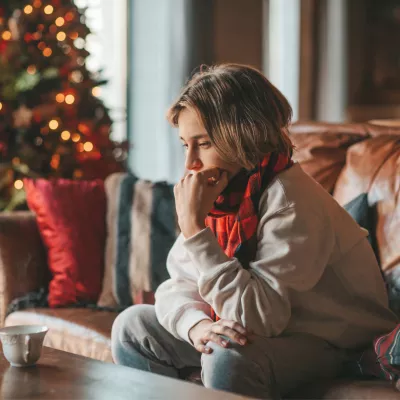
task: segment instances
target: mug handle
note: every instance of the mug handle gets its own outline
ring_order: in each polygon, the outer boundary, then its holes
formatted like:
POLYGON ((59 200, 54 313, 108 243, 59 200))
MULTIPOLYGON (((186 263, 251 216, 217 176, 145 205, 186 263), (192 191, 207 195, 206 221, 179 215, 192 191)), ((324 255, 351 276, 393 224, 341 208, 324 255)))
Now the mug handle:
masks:
POLYGON ((31 350, 31 337, 27 335, 25 337, 25 350, 23 356, 25 363, 27 363, 29 362, 29 358, 31 350))

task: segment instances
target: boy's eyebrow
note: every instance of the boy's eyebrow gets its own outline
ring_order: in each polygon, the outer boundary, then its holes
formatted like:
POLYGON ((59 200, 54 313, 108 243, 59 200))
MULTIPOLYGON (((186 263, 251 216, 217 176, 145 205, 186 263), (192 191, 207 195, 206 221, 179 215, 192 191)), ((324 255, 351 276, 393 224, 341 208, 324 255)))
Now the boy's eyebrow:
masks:
MULTIPOLYGON (((196 135, 192 137, 190 138, 192 139, 199 139, 206 138, 210 137, 206 134, 198 134, 200 135, 196 135)), ((184 140, 183 141, 185 140, 181 137, 180 136, 180 140, 184 140)))

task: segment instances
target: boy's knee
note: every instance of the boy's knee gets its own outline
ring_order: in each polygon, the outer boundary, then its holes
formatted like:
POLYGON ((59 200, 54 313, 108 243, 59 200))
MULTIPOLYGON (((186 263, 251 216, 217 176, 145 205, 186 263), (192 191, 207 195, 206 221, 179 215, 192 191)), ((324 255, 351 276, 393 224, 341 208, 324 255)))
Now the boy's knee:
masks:
POLYGON ((140 363, 143 364, 141 360, 142 357, 138 355, 143 344, 143 339, 152 335, 156 336, 153 330, 155 330, 154 326, 157 322, 155 314, 154 307, 149 305, 135 305, 125 310, 117 316, 112 326, 111 341, 111 349, 113 360, 118 364, 133 366, 143 370, 144 367, 137 367, 140 363))
POLYGON ((236 387, 240 382, 243 384, 249 384, 255 379, 267 380, 270 374, 268 364, 261 366, 254 361, 256 358, 253 353, 257 350, 253 344, 249 344, 242 346, 232 342, 228 348, 224 348, 214 343, 209 342, 208 346, 214 350, 211 354, 202 354, 202 377, 205 387, 223 390, 227 390, 232 387, 236 387))
POLYGON ((148 335, 157 321, 155 314, 154 307, 147 305, 135 305, 130 307, 117 316, 113 324, 111 337, 113 342, 118 341, 135 341, 135 338, 143 337, 148 335))

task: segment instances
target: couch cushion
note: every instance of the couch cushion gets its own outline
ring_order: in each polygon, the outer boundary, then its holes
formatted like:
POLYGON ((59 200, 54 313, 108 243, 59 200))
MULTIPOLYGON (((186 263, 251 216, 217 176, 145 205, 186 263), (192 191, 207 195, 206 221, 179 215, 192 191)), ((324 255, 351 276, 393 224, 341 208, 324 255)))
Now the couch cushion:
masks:
POLYGON ((365 380, 340 379, 324 382, 316 382, 312 384, 306 385, 294 391, 291 395, 286 397, 288 399, 334 399, 359 400, 363 399, 368 400, 376 400, 380 399, 391 400, 397 400, 400 398, 400 394, 393 384, 387 381, 381 380, 365 380))
POLYGON ((368 202, 371 206, 376 205, 377 214, 376 229, 375 233, 379 255, 380 265, 388 285, 391 308, 400 316, 400 234, 400 199, 399 195, 400 157, 400 146, 399 135, 385 135, 381 134, 368 139, 354 145, 347 151, 347 162, 339 177, 335 188, 334 195, 338 202, 343 205, 361 193, 368 192, 368 202))
POLYGON ((6 318, 5 326, 9 326, 27 324, 42 324, 48 326, 49 330, 46 336, 44 344, 46 346, 73 353, 107 362, 112 362, 111 351, 111 330, 113 322, 118 314, 116 312, 98 311, 90 309, 76 308, 44 309, 29 309, 12 313, 6 318))
POLYGON ((353 144, 364 139, 365 136, 358 134, 343 134, 326 132, 293 134, 296 131, 292 128, 291 140, 296 147, 293 156, 294 160, 300 163, 304 171, 322 185, 329 193, 333 192, 337 179, 346 161, 346 156, 347 148, 353 144))
MULTIPOLYGON (((365 399, 376 400, 381 399, 390 400, 399 399, 399 393, 396 387, 389 382, 382 380, 365 380, 343 379, 337 379, 335 380, 316 382, 304 385, 294 391, 285 397, 285 399, 338 399, 358 400, 365 399)), ((180 371, 182 379, 198 384, 202 385, 200 368, 195 367, 191 368, 189 367, 180 371)))
POLYGON ((47 286, 50 278, 50 274, 46 266, 46 253, 37 226, 34 214, 30 212, 21 211, 9 212, 4 212, 0 213, 0 320, 0 326, 3 326, 7 311, 8 306, 12 300, 21 296, 28 292, 33 291, 42 286, 47 286))
MULTIPOLYGON (((398 136, 382 135, 376 137, 370 138, 360 143, 355 144, 348 149, 347 154, 346 164, 338 178, 334 194, 335 199, 342 205, 350 201, 362 193, 372 191, 373 187, 376 183, 378 173, 384 168, 388 168, 390 165, 385 165, 390 158, 398 156, 398 152, 400 147, 398 136)), ((391 165, 389 169, 389 176, 395 177, 396 165, 391 165)), ((375 193, 375 202, 385 199, 381 193, 375 193)), ((392 191, 393 186, 389 186, 386 190, 392 191)), ((385 187, 386 181, 381 182, 385 187)))

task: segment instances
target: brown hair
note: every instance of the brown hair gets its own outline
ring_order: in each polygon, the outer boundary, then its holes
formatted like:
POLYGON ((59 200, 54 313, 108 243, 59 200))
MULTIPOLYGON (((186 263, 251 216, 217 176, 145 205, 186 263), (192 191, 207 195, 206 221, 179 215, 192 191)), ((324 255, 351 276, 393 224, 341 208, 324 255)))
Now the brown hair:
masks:
POLYGON ((199 72, 193 75, 183 89, 179 97, 168 110, 167 119, 174 126, 178 126, 179 113, 185 108, 194 109, 198 114, 209 136, 219 155, 227 162, 238 163, 250 171, 267 153, 276 151, 291 156, 294 147, 288 135, 288 128, 292 115, 292 110, 287 100, 279 90, 259 71, 249 66, 236 64, 222 64, 209 67, 202 66, 199 72))

